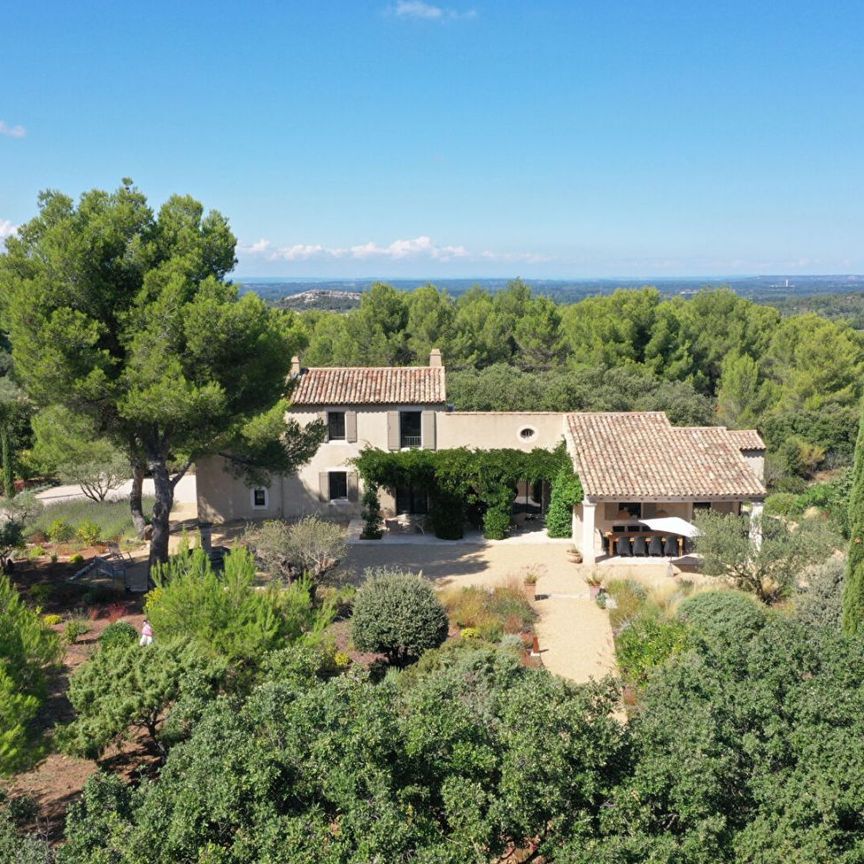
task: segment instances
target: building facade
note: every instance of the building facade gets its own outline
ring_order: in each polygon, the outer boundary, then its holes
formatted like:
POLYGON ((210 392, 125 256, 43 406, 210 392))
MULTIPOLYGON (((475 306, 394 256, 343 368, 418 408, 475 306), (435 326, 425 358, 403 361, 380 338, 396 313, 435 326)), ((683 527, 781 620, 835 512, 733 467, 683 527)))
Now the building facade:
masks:
MULTIPOLYGON (((310 513, 351 518, 360 516, 361 484, 351 461, 367 446, 393 451, 414 448, 433 449, 556 449, 563 441, 582 482, 585 498, 573 511, 573 537, 589 564, 608 551, 609 538, 621 525, 659 516, 678 516, 689 521, 700 507, 736 513, 746 501, 757 516, 766 493, 762 480, 765 447, 755 430, 728 430, 722 427, 674 427, 662 412, 463 412, 451 410, 446 401, 446 374, 440 352, 433 349, 427 367, 303 368, 295 357, 291 373, 295 381, 289 416, 302 425, 317 420, 326 424, 326 439, 312 459, 293 476, 274 476, 269 487, 250 488, 228 471, 220 457, 206 457, 197 464, 198 519, 209 522, 277 518, 291 519, 310 513)), ((425 512, 426 500, 422 489, 381 490, 381 505, 384 516, 425 512)), ((545 511, 549 490, 520 487, 516 505, 524 511, 545 511)))

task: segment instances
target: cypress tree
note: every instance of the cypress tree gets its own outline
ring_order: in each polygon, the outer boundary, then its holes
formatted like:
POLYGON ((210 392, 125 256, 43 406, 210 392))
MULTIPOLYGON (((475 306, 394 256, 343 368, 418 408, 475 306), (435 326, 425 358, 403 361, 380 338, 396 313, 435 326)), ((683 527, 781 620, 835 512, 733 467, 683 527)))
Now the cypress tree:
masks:
POLYGON ((848 506, 849 527, 850 539, 843 599, 843 631, 849 635, 855 634, 864 621, 864 413, 862 413, 855 450, 852 484, 848 506))

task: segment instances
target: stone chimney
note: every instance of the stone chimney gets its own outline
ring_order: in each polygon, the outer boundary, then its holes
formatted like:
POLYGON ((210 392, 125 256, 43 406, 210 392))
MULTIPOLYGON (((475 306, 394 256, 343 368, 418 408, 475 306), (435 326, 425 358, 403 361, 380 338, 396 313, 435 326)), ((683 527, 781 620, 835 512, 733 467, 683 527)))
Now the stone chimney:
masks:
POLYGON ((296 355, 291 358, 291 365, 290 376, 293 378, 299 377, 301 369, 300 362, 300 358, 296 355))
POLYGON ((430 353, 429 360, 429 367, 442 367, 443 364, 441 351, 437 348, 433 348, 430 353))

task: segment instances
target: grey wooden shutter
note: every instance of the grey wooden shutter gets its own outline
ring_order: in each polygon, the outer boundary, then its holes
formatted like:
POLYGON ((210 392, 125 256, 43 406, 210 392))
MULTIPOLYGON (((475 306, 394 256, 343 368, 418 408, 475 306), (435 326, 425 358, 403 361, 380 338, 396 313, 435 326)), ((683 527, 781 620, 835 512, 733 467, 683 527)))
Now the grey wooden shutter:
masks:
POLYGON ((345 411, 345 421, 346 441, 349 443, 353 443, 357 442, 357 411, 345 411))
POLYGON ((349 501, 356 502, 358 499, 358 476, 356 472, 347 472, 347 497, 349 501))
POLYGON ((398 411, 387 411, 387 435, 388 449, 392 451, 400 449, 400 417, 398 411))
POLYGON ((432 411, 423 411, 421 415, 421 440, 423 449, 436 450, 436 412, 432 411))
POLYGON ((330 500, 329 479, 329 472, 319 472, 319 497, 322 502, 327 502, 330 500))
POLYGON ((324 440, 325 442, 329 441, 328 415, 326 411, 319 411, 318 414, 318 420, 324 424, 325 428, 325 435, 324 440))

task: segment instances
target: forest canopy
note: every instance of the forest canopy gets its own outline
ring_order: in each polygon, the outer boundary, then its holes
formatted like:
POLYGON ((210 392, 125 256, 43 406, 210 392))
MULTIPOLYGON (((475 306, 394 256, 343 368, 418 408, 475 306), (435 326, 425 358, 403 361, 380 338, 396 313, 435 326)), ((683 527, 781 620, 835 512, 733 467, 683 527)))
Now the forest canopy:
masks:
POLYGON ((864 369, 864 336, 844 322, 831 320, 811 312, 783 316, 778 310, 743 299, 729 289, 704 290, 689 298, 663 296, 657 289, 623 290, 564 306, 536 293, 517 279, 495 294, 477 287, 456 298, 430 285, 405 293, 379 282, 363 295, 359 308, 345 313, 314 311, 297 313, 310 343, 302 359, 307 366, 426 364, 431 348, 441 348, 448 371, 448 398, 461 410, 665 410, 674 423, 759 427, 773 455, 773 473, 809 476, 817 468, 850 463, 854 445, 864 369))

